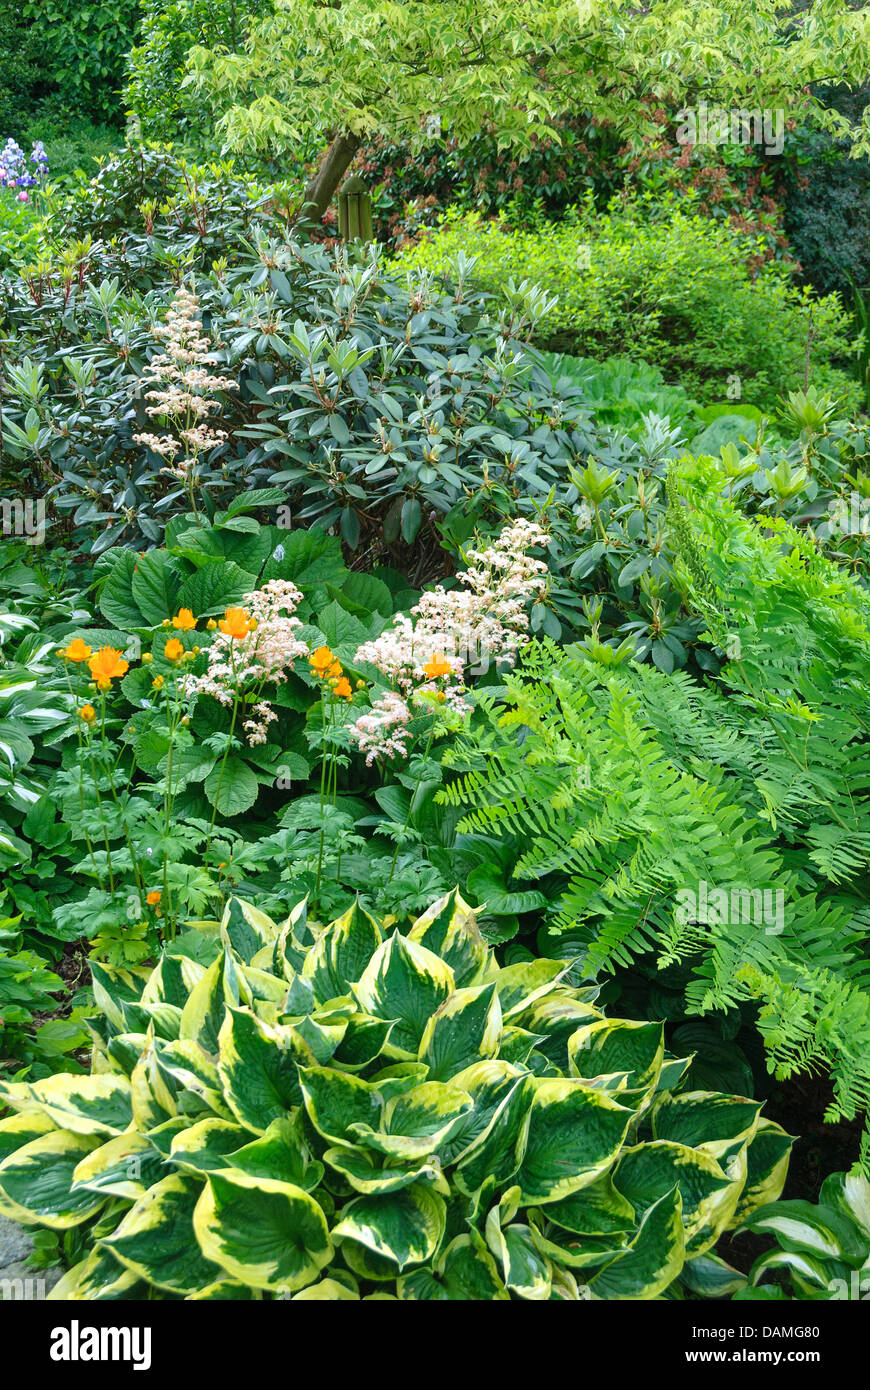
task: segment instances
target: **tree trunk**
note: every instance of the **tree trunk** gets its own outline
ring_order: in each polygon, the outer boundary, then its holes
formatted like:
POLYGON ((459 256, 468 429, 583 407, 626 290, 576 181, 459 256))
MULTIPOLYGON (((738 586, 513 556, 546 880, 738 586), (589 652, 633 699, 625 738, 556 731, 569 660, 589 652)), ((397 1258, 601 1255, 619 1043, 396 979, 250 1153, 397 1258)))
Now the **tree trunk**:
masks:
POLYGON ((350 133, 338 133, 323 157, 315 175, 305 190, 304 214, 307 221, 318 224, 326 211, 345 173, 361 144, 360 138, 350 133))

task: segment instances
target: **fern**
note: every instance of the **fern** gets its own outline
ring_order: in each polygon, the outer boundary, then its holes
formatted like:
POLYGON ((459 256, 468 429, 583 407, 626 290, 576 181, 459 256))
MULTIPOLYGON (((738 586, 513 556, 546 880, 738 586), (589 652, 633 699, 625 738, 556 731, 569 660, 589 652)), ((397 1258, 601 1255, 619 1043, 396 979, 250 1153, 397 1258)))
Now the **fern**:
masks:
POLYGON ((713 464, 684 463, 680 483, 689 505, 680 503, 676 474, 669 481, 672 528, 686 597, 708 624, 708 639, 734 655, 707 685, 632 663, 602 665, 580 647, 565 652, 547 639, 531 643, 521 667, 481 701, 483 720, 454 746, 447 763, 458 775, 440 796, 465 812, 459 828, 498 837, 513 847, 516 878, 547 881, 549 934, 564 934, 588 971, 611 971, 652 950, 660 968, 687 966, 686 1007, 699 1014, 755 1000, 771 1069, 782 1077, 803 1069, 829 1071, 834 1087, 833 1119, 870 1108, 870 965, 865 948, 870 911, 866 886, 870 867, 870 597, 852 578, 816 552, 812 540, 778 520, 752 522, 724 500, 713 464))

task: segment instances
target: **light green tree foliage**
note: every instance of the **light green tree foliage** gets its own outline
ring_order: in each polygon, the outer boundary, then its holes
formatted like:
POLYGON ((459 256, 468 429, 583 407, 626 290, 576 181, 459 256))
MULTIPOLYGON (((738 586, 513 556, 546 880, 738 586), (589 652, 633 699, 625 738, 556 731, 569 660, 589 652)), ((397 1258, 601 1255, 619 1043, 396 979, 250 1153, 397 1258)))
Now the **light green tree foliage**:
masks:
POLYGON ((859 128, 806 92, 808 84, 861 80, 870 67, 870 11, 853 9, 843 0, 822 0, 798 16, 788 0, 731 0, 703 5, 661 0, 645 12, 622 0, 304 0, 279 0, 274 13, 253 26, 245 53, 193 48, 190 75, 226 103, 222 126, 230 147, 297 141, 315 127, 334 137, 308 194, 322 212, 361 141, 376 132, 387 132, 414 148, 432 141, 432 116, 462 141, 492 122, 503 146, 527 147, 534 136, 550 133, 552 117, 567 109, 585 109, 631 139, 655 133, 652 108, 703 100, 740 108, 784 109, 786 117, 801 115, 852 139, 855 154, 870 149, 870 110, 859 128))

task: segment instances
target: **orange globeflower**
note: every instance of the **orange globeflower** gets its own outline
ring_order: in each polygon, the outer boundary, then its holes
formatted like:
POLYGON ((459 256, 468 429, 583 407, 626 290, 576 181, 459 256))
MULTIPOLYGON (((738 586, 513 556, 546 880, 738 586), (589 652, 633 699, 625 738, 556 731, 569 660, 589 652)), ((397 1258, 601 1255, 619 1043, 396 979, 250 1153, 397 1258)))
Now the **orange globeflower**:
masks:
POLYGON ((61 650, 59 654, 66 660, 74 662, 81 662, 87 660, 92 654, 92 647, 86 644, 83 639, 79 637, 72 640, 65 649, 61 650))
POLYGON ((439 653, 431 658, 423 667, 424 674, 431 680, 451 673, 452 669, 451 665, 445 658, 443 654, 439 653))
POLYGON ((218 626, 223 633, 239 641, 243 640, 252 629, 250 617, 244 608, 238 607, 228 607, 225 612, 225 618, 218 621, 218 626))
POLYGON ((88 664, 91 674, 100 690, 105 691, 110 689, 112 680, 123 676, 129 670, 129 664, 117 649, 107 646, 102 648, 88 660, 88 664))
POLYGON ((160 890, 155 889, 148 892, 146 896, 146 901, 150 906, 155 906, 160 902, 162 894, 160 890))
POLYGON ((195 630, 197 620, 194 616, 190 608, 183 607, 179 609, 178 613, 172 618, 172 626, 177 630, 195 630))
POLYGON ((334 686, 334 691, 337 696, 350 700, 352 697, 352 692, 350 684, 346 677, 341 677, 334 686))
POLYGON ((309 663, 314 673, 319 679, 323 679, 332 673, 332 668, 335 663, 333 655, 328 646, 319 646, 313 653, 309 659, 309 663))
POLYGON ((164 650, 164 655, 170 662, 178 662, 184 654, 184 647, 181 641, 177 638, 171 638, 165 643, 164 650))
POLYGON ((87 724, 93 723, 96 718, 96 712, 93 706, 89 704, 86 704, 78 710, 79 717, 87 724))

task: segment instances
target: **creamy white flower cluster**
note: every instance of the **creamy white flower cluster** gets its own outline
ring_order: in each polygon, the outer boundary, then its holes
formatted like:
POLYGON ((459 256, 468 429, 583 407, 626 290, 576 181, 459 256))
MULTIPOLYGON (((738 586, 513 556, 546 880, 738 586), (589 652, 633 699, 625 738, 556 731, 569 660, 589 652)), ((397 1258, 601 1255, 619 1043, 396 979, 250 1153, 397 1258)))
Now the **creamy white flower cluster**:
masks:
POLYGON ((176 430, 174 434, 139 433, 133 439, 169 460, 171 465, 161 471, 181 480, 185 479, 197 456, 215 447, 228 437, 226 432, 208 425, 208 416, 220 410, 220 403, 209 398, 205 393, 232 389, 236 384, 233 379, 215 374, 209 367, 212 346, 209 336, 203 333, 197 297, 187 286, 180 286, 176 292, 163 324, 154 325, 154 335, 165 342, 165 352, 152 359, 147 380, 163 387, 146 392, 146 399, 153 403, 146 407, 147 416, 165 421, 176 430))
POLYGON ((513 664, 520 646, 528 640, 527 604, 541 595, 546 582, 547 564, 528 555, 529 549, 548 545, 549 535, 539 524, 521 518, 503 529, 493 546, 468 552, 469 568, 459 576, 460 587, 449 590, 440 585, 424 593, 410 614, 397 614, 390 629, 358 649, 355 660, 376 667, 395 689, 372 702, 372 715, 362 715, 349 731, 370 764, 377 758, 405 755, 412 704, 425 704, 436 699, 461 716, 471 708, 465 699, 467 674, 487 669, 488 663, 513 664))

